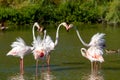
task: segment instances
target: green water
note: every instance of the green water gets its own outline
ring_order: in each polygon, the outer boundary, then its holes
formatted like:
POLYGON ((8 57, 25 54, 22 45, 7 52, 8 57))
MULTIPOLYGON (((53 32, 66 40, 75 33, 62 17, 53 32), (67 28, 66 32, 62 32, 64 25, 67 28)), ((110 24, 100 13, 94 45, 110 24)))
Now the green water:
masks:
MULTIPOLYGON (((18 31, 12 31, 0 32, 0 80, 88 80, 88 77, 90 77, 90 63, 86 58, 82 57, 81 53, 80 52, 80 48, 84 47, 79 40, 74 29, 72 29, 68 32, 65 31, 64 28, 61 27, 60 32, 58 45, 56 46, 54 51, 51 52, 51 56, 50 73, 48 77, 47 74, 47 69, 46 64, 43 68, 41 62, 39 62, 39 74, 37 78, 36 79, 35 72, 35 61, 33 56, 32 53, 30 55, 26 55, 24 58, 24 69, 25 73, 22 77, 19 73, 19 58, 10 56, 6 56, 7 52, 12 48, 10 46, 13 41, 18 37, 22 37, 28 45, 31 45, 32 41, 32 34, 31 30, 23 31, 22 30, 18 31), (48 79, 43 79, 43 78, 51 77, 48 79)), ((89 43, 91 36, 98 32, 101 32, 106 34, 105 38, 106 40, 106 48, 109 49, 115 49, 115 50, 120 48, 120 27, 112 27, 100 25, 95 24, 97 25, 84 25, 78 26, 78 30, 80 31, 81 35, 81 36, 85 42, 89 43)), ((109 54, 111 55, 103 54, 105 61, 102 65, 102 68, 100 72, 99 78, 102 78, 99 80, 119 80, 120 68, 120 54, 109 54)), ((55 40, 56 29, 49 29, 51 28, 47 29, 47 34, 48 34, 53 38, 51 39, 55 40)))

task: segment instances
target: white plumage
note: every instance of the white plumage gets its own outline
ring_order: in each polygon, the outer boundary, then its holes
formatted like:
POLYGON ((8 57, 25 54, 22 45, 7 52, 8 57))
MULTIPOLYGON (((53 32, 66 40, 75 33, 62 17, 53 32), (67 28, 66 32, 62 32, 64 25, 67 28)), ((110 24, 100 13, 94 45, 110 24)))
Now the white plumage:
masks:
POLYGON ((34 40, 33 45, 34 48, 33 53, 35 60, 43 59, 47 54, 45 47, 44 39, 42 40, 40 36, 39 37, 38 35, 36 40, 34 40))
POLYGON ((83 56, 90 60, 91 62, 95 61, 104 62, 104 58, 102 57, 103 53, 103 50, 105 46, 105 42, 104 35, 106 35, 102 33, 98 33, 94 35, 93 36, 91 39, 90 43, 88 44, 87 44, 89 48, 86 50, 85 48, 81 48, 81 52, 83 56))
POLYGON ((33 26, 33 30, 32 28, 33 36, 33 48, 34 46, 33 54, 36 61, 36 73, 37 75, 38 67, 38 61, 39 59, 43 59, 46 58, 47 63, 48 67, 50 63, 50 51, 55 49, 53 48, 58 44, 59 32, 60 26, 62 25, 67 29, 65 30, 69 30, 69 26, 64 22, 60 24, 59 25, 56 32, 56 39, 54 43, 49 35, 46 36, 46 30, 44 30, 44 36, 42 40, 39 35, 37 38, 38 39, 36 39, 34 31, 34 27, 36 26, 39 27, 40 30, 40 27, 36 22, 33 26))
POLYGON ((91 46, 95 46, 98 47, 96 46, 103 48, 105 47, 105 43, 104 36, 106 34, 102 33, 98 33, 94 35, 91 39, 90 43, 87 45, 91 46))
POLYGON ((17 40, 11 44, 12 50, 11 50, 7 53, 7 57, 9 55, 16 56, 21 58, 25 57, 23 56, 29 53, 33 50, 33 47, 29 46, 26 45, 23 39, 19 37, 20 38, 15 39, 17 40))
POLYGON ((97 71, 97 67, 99 66, 96 65, 98 61, 99 62, 101 63, 104 62, 104 59, 102 55, 103 55, 103 50, 105 47, 105 39, 104 38, 105 34, 103 33, 98 33, 92 36, 94 37, 91 38, 91 42, 90 40, 89 44, 85 43, 81 37, 79 33, 79 32, 76 27, 73 26, 73 24, 70 24, 70 28, 73 27, 74 27, 74 28, 76 31, 78 37, 82 44, 88 48, 89 49, 81 48, 82 57, 83 56, 89 60, 91 61, 91 68, 92 72, 96 72, 97 71))
POLYGON ((23 67, 24 69, 23 59, 25 55, 30 53, 33 49, 33 47, 29 46, 26 45, 23 39, 19 37, 20 38, 15 39, 17 40, 11 44, 12 49, 6 54, 7 56, 11 55, 12 56, 20 57, 20 73, 23 74, 24 74, 24 70, 23 67))
POLYGON ((51 52, 49 51, 54 50, 55 45, 53 41, 49 35, 47 35, 45 41, 45 50, 46 48, 47 52, 51 52))

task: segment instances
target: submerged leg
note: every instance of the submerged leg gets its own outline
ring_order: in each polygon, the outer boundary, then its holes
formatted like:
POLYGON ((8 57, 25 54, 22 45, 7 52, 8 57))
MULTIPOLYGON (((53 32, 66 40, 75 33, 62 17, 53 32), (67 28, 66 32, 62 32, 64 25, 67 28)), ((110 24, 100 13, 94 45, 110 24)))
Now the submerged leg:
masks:
POLYGON ((97 60, 97 62, 95 62, 95 75, 97 75, 99 70, 100 70, 100 64, 97 60))
POLYGON ((36 76, 38 76, 38 60, 36 60, 36 76))

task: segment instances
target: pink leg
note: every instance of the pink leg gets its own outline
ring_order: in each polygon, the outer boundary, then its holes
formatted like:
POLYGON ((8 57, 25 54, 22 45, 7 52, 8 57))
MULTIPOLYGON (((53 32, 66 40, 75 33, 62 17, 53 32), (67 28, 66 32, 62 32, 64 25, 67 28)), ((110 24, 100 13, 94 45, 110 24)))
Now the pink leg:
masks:
POLYGON ((49 68, 50 62, 50 54, 48 54, 47 59, 47 64, 49 68))
POLYGON ((50 75, 50 67, 48 66, 47 70, 50 75))
POLYGON ((24 72, 24 68, 23 59, 20 59, 20 74, 22 74, 23 76, 24 72))
POLYGON ((91 62, 91 72, 93 75, 94 71, 94 62, 91 62))

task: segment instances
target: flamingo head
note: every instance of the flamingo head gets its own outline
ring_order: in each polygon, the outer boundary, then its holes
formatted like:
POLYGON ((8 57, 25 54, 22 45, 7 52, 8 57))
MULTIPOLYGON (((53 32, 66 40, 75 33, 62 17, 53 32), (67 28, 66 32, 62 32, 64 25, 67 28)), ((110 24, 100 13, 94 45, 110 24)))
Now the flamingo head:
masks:
POLYGON ((42 26, 41 25, 39 29, 38 27, 38 31, 40 32, 44 32, 46 29, 42 26))
POLYGON ((46 29, 42 26, 38 26, 40 25, 36 22, 35 21, 34 26, 38 27, 37 28, 37 31, 42 32, 46 29))
POLYGON ((60 24, 64 25, 62 26, 65 26, 66 30, 69 31, 69 29, 73 27, 73 24, 68 25, 68 23, 64 22, 60 24))
POLYGON ((44 57, 45 55, 45 51, 43 50, 36 50, 35 53, 36 51, 35 58, 35 59, 39 59, 44 57))
POLYGON ((69 30, 68 27, 69 27, 68 23, 64 22, 62 22, 61 25, 62 25, 66 28, 67 32, 69 30))
POLYGON ((72 28, 73 26, 73 24, 70 24, 67 29, 68 30, 72 28))
POLYGON ((86 57, 86 52, 88 51, 84 48, 81 48, 81 50, 82 56, 86 57))
POLYGON ((38 57, 42 58, 43 57, 45 56, 45 51, 43 50, 41 50, 38 55, 38 57))
POLYGON ((44 55, 44 52, 40 52, 39 57, 44 57, 45 53, 44 55))

